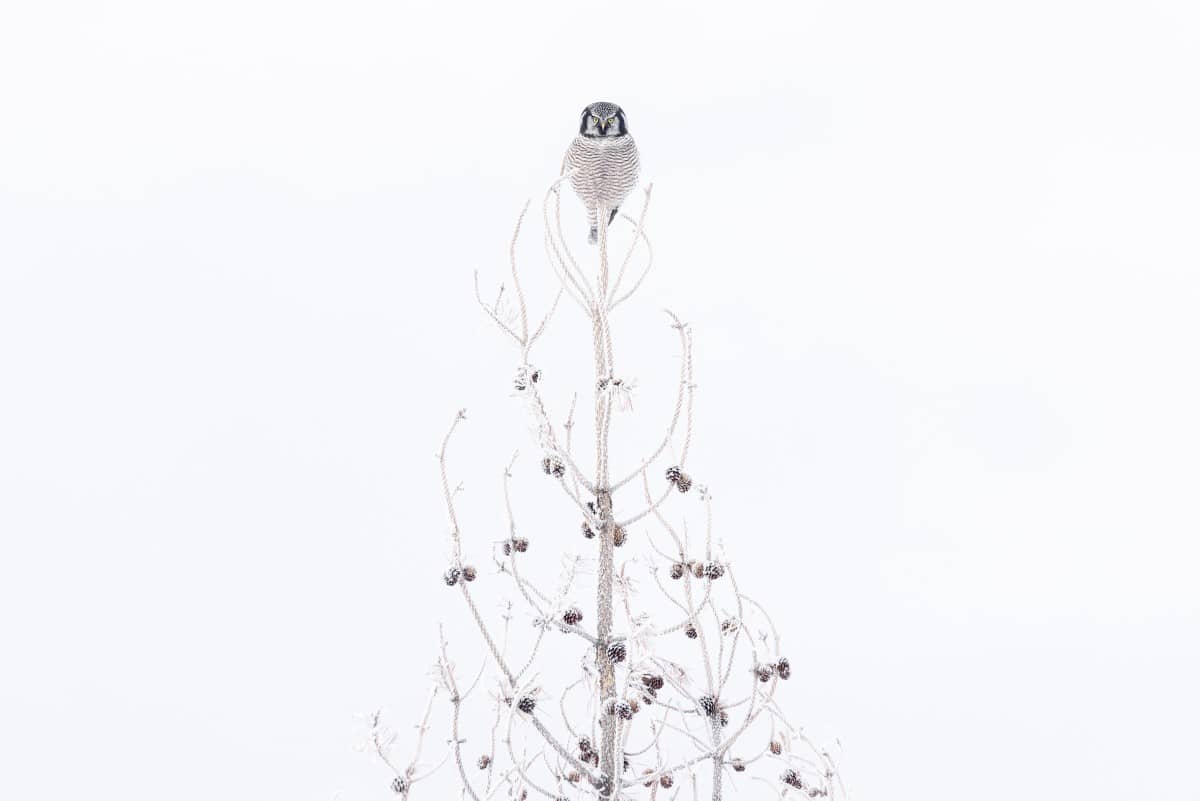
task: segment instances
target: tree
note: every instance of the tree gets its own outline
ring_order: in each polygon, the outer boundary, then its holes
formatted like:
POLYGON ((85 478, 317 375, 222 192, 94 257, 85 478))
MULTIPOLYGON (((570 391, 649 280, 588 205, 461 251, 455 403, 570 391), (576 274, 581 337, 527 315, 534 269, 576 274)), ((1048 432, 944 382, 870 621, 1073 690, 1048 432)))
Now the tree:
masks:
POLYGON ((484 668, 465 685, 442 634, 433 690, 418 729, 416 755, 402 768, 389 754, 396 737, 373 716, 372 737, 375 749, 395 774, 391 788, 406 799, 432 772, 420 761, 432 711, 440 693, 450 700, 449 759, 456 765, 463 797, 478 801, 494 797, 580 799, 707 797, 719 801, 727 787, 759 782, 752 797, 838 797, 845 794, 832 759, 790 722, 776 702, 777 690, 791 677, 792 665, 781 649, 779 633, 765 609, 739 587, 732 563, 714 547, 710 496, 686 471, 693 416, 692 338, 688 326, 667 312, 682 352, 676 399, 666 432, 640 463, 618 471, 609 463, 613 415, 627 400, 629 388, 615 368, 611 323, 613 312, 634 296, 652 266, 654 256, 644 227, 652 190, 648 186, 638 218, 623 214, 618 219, 633 230, 615 273, 610 270, 609 231, 600 229, 595 271, 590 275, 575 257, 563 232, 560 189, 566 174, 548 188, 542 204, 546 256, 561 285, 545 317, 533 329, 516 259, 516 245, 530 204, 521 211, 509 250, 515 307, 511 316, 484 302, 475 283, 478 304, 519 350, 520 360, 514 386, 533 418, 540 450, 540 468, 580 512, 582 540, 595 556, 597 581, 594 609, 584 610, 570 602, 586 556, 566 556, 563 578, 554 591, 544 591, 521 571, 530 542, 517 531, 509 485, 517 457, 503 473, 508 535, 495 556, 496 576, 504 576, 533 614, 538 633, 529 653, 517 660, 507 653, 509 614, 503 615, 503 634, 498 638, 472 592, 480 570, 464 560, 455 491, 448 476, 447 448, 466 412, 457 413, 438 455, 450 528, 451 562, 442 579, 459 593, 484 642, 495 686, 490 736, 462 730, 462 709, 483 684, 484 668), (590 322, 595 382, 593 389, 594 461, 586 467, 577 460, 572 439, 575 408, 561 427, 553 425, 530 354, 565 294, 590 322), (535 673, 548 638, 560 638, 583 655, 578 674, 561 682, 556 699, 535 673), (669 519, 671 500, 691 492, 700 499, 705 515, 704 537, 695 539, 669 519), (634 527, 653 523, 658 532, 645 534, 654 563, 615 559, 634 527), (645 605, 632 576, 644 570, 664 600, 665 613, 645 605), (519 750, 518 736, 541 744, 537 751, 519 750), (635 279, 629 269, 640 251, 641 268, 635 279))

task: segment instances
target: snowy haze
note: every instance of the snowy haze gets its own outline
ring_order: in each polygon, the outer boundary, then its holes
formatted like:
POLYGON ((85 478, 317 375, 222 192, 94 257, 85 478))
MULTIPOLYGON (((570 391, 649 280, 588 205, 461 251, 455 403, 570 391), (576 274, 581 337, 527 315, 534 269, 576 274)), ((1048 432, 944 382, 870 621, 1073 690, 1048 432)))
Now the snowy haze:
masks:
MULTIPOLYGON (((604 98, 623 105, 655 192, 648 222, 658 261, 642 292, 614 318, 618 366, 638 387, 633 413, 617 418, 617 459, 631 465, 667 422, 680 351, 662 307, 694 326, 698 391, 691 472, 712 490, 716 529, 741 578, 775 614, 796 674, 781 696, 793 719, 837 751, 856 799, 1175 801, 1196 800, 1200 667, 1199 356, 1200 12, 1189 2, 804 2, 783 4, 214 2, 5 3, 0 26, 0 797, 19 799, 367 801, 392 797, 380 762, 354 749, 366 730, 356 715, 382 706, 407 759, 442 619, 465 672, 484 655, 457 594, 440 585, 448 532, 433 455, 457 408, 469 410, 450 452, 469 554, 482 566, 503 528, 499 473, 519 448, 513 501, 541 573, 554 578, 554 552, 582 547, 577 518, 537 472, 538 453, 509 382, 518 357, 473 304, 472 271, 490 294, 505 276, 507 244, 520 206, 553 179, 584 104, 604 98)), ((565 303, 536 355, 556 421, 591 383, 587 322, 565 303)), ((535 311, 553 291, 536 218, 518 248, 535 311)), ((670 512, 694 529, 703 521, 694 495, 670 512)), ((646 550, 636 530, 628 554, 646 550)))

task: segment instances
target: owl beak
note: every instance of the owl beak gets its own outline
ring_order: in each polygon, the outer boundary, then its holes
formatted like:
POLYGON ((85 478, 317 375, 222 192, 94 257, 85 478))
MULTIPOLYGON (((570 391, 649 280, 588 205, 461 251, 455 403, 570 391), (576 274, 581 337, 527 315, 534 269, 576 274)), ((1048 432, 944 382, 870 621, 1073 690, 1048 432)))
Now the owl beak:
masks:
POLYGON ((608 125, 607 121, 601 120, 599 124, 599 127, 602 133, 606 132, 608 125))

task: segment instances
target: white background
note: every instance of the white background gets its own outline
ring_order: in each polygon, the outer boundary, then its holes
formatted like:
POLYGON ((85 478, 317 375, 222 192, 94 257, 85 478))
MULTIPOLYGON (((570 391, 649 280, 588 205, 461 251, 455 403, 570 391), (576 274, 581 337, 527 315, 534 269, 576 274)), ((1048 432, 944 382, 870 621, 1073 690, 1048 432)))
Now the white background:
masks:
MULTIPOLYGON (((541 556, 582 545, 573 517, 536 473, 537 454, 508 386, 516 355, 473 305, 472 271, 494 292, 518 208, 553 179, 584 104, 601 98, 623 104, 655 191, 649 222, 659 258, 651 281, 616 320, 618 359, 640 388, 634 413, 617 421, 622 458, 634 460, 664 421, 679 350, 659 309, 669 305, 695 327, 698 393, 693 473, 712 490, 719 533, 742 577, 776 613, 797 670, 783 703, 822 742, 840 740, 844 774, 858 799, 1199 799, 1200 639, 1198 571, 1200 215, 1200 12, 1188 2, 817 2, 758 4, 289 2, 5 2, 0 20, 0 796, 16 799, 388 799, 386 770, 355 748, 364 731, 355 715, 382 706, 408 750, 441 618, 464 665, 481 655, 454 595, 437 582, 448 552, 433 453, 456 408, 470 409, 452 453, 469 548, 481 564, 502 528, 498 473, 518 447, 517 512, 541 556)), ((577 310, 564 304, 539 355, 557 420, 589 381, 588 331, 577 310)), ((553 288, 535 224, 519 250, 538 310, 553 288)), ((672 513, 699 524, 690 498, 672 513)))

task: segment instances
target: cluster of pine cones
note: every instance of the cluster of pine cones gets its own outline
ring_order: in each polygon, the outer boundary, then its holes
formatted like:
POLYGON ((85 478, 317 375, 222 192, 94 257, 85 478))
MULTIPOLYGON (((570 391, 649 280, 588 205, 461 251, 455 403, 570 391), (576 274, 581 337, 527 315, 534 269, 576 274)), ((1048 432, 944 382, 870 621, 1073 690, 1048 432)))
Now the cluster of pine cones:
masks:
POLYGON ((640 677, 642 685, 637 693, 627 698, 610 698, 605 706, 605 713, 626 720, 631 720, 640 710, 642 706, 654 703, 657 697, 657 692, 663 688, 665 684, 663 677, 655 674, 643 673, 640 677))
POLYGON ((513 537, 503 543, 502 548, 505 555, 507 556, 514 552, 524 553, 528 550, 529 542, 527 538, 521 537, 513 537))
POLYGON ((611 698, 606 702, 605 709, 606 714, 617 717, 623 720, 632 720, 633 716, 640 710, 640 705, 636 699, 611 698))
POLYGON ((473 582, 477 577, 477 571, 473 566, 467 565, 462 567, 452 566, 443 573, 443 580, 447 586, 454 586, 458 583, 460 579, 466 582, 473 582))
MULTIPOLYGON (((532 714, 536 708, 536 698, 532 695, 523 695, 515 699, 511 696, 505 696, 503 700, 506 705, 512 706, 515 700, 516 706, 518 710, 526 714, 532 714)), ((483 762, 481 757, 481 767, 487 767, 483 762)))
MULTIPOLYGON (((595 766, 599 765, 599 754, 587 736, 580 738, 578 745, 580 762, 595 766)), ((663 788, 668 789, 672 787, 674 783, 673 777, 669 774, 665 774, 657 778, 657 783, 663 788)), ((566 778, 573 783, 579 783, 580 777, 577 771, 571 771, 566 778)), ((627 771, 631 767, 627 757, 623 764, 623 770, 627 771)), ((650 769, 643 769, 643 775, 651 775, 655 772, 650 769)), ((647 787, 652 787, 656 780, 651 780, 642 784, 647 787)))
POLYGON ((647 705, 653 704, 657 698, 657 692, 662 689, 664 685, 664 681, 663 677, 655 674, 643 673, 641 676, 642 687, 640 688, 641 702, 647 705))
POLYGON ((722 563, 713 561, 707 561, 690 560, 686 562, 675 562, 672 566, 670 572, 671 578, 677 580, 690 572, 695 578, 716 580, 724 576, 726 569, 722 563))
POLYGON ((682 471, 681 467, 677 466, 672 466, 666 470, 666 478, 668 482, 674 485, 682 493, 688 492, 692 486, 692 480, 690 476, 682 471))
MULTIPOLYGON (((621 547, 627 540, 627 532, 624 526, 616 524, 613 530, 613 543, 615 547, 621 547)), ((588 521, 584 520, 581 525, 581 532, 585 539, 594 539, 596 536, 596 532, 588 521)))
MULTIPOLYGON (((673 777, 669 774, 664 774, 657 779, 657 783, 662 787, 668 789, 673 786, 673 777)), ((653 787, 655 783, 655 779, 651 779, 643 782, 643 787, 653 787)), ((651 769, 647 768, 642 771, 644 776, 653 774, 655 772, 651 769)))
POLYGON ((593 747, 588 737, 581 737, 578 744, 580 761, 586 764, 591 764, 598 767, 599 761, 599 755, 593 747))
POLYGON ((514 382, 514 389, 519 392, 524 392, 531 384, 535 384, 540 380, 541 374, 539 370, 529 367, 522 367, 518 369, 514 382))
POLYGON ((783 783, 793 788, 804 791, 811 798, 828 795, 828 790, 824 788, 814 787, 806 787, 799 773, 793 769, 788 768, 781 774, 780 778, 783 783))
POLYGON ((702 695, 699 700, 699 705, 705 716, 718 721, 721 727, 727 726, 729 721, 729 717, 727 712, 716 697, 709 695, 702 695))
POLYGON ((561 478, 565 476, 566 470, 565 463, 556 455, 551 454, 544 457, 542 461, 542 466, 543 472, 556 478, 561 478))
POLYGON ((780 657, 775 663, 761 663, 753 669, 759 681, 763 683, 769 682, 776 675, 781 679, 786 680, 791 677, 791 671, 790 662, 787 657, 780 657))

